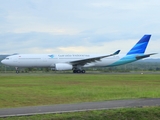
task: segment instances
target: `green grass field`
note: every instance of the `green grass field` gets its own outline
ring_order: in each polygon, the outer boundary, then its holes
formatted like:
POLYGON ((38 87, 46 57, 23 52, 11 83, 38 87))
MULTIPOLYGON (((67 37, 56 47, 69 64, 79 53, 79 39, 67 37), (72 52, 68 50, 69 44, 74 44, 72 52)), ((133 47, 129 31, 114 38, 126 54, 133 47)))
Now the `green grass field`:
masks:
POLYGON ((73 103, 83 102, 96 101, 103 101, 115 99, 148 98, 156 98, 160 97, 160 74, 142 74, 144 75, 138 74, 98 74, 46 74, 42 73, 40 74, 36 73, 34 74, 0 74, 0 108, 17 107, 29 106, 46 105, 52 104, 73 103))

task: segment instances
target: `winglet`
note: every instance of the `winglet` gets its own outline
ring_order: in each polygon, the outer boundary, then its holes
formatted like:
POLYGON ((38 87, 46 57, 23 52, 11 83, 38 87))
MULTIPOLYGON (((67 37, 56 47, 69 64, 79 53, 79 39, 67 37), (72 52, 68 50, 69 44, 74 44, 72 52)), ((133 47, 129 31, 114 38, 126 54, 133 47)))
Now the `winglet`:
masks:
POLYGON ((119 54, 120 50, 118 50, 114 53, 112 54, 115 55, 119 54))

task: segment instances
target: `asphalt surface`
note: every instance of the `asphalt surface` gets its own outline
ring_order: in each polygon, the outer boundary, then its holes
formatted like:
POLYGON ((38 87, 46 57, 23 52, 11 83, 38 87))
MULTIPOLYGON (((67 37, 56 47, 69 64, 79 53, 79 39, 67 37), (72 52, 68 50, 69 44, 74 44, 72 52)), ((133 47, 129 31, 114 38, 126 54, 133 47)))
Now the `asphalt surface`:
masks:
POLYGON ((119 108, 134 107, 152 106, 160 106, 160 98, 151 98, 149 99, 142 99, 124 100, 115 100, 111 101, 95 102, 89 102, 73 104, 61 104, 57 105, 39 106, 24 107, 18 108, 12 108, 0 109, 0 117, 18 116, 32 115, 39 114, 59 113, 72 112, 84 111, 93 110, 113 109, 119 108))

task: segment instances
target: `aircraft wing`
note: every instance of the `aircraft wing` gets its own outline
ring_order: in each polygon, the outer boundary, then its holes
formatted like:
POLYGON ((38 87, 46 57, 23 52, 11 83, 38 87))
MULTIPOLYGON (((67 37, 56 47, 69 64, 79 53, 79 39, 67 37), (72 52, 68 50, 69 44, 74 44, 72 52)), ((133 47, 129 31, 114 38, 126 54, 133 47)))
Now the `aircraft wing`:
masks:
POLYGON ((70 64, 75 65, 84 65, 88 63, 99 61, 103 58, 113 56, 119 54, 120 50, 117 50, 117 51, 111 54, 103 56, 96 57, 90 58, 79 60, 69 62, 70 64))

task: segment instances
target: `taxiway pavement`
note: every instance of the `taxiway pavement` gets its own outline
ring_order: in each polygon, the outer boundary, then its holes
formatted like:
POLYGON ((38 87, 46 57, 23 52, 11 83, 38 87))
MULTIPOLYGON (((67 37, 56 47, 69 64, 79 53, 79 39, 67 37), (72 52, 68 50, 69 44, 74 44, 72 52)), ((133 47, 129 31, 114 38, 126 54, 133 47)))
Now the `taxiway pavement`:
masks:
POLYGON ((114 100, 110 101, 94 102, 77 103, 75 104, 60 104, 56 105, 38 106, 24 107, 16 108, 12 108, 0 109, 0 117, 18 116, 30 115, 41 114, 57 113, 74 112, 82 111, 95 110, 112 109, 118 108, 133 107, 153 106, 160 106, 160 98, 148 98, 146 99, 141 99, 123 100, 114 100))

